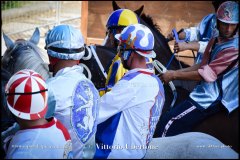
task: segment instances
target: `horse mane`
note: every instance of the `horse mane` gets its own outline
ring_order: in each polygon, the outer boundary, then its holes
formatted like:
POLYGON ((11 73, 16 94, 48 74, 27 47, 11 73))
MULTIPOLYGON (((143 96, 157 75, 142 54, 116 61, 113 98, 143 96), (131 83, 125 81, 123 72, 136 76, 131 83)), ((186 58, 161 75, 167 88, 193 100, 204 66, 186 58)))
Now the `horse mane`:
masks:
POLYGON ((155 29, 155 31, 159 33, 160 34, 161 34, 161 30, 160 26, 156 23, 154 23, 153 18, 149 15, 144 14, 146 13, 142 13, 141 16, 142 20, 143 20, 153 28, 155 29))
POLYGON ((96 45, 96 47, 100 48, 111 51, 113 53, 117 52, 116 51, 116 48, 108 47, 109 46, 96 45))

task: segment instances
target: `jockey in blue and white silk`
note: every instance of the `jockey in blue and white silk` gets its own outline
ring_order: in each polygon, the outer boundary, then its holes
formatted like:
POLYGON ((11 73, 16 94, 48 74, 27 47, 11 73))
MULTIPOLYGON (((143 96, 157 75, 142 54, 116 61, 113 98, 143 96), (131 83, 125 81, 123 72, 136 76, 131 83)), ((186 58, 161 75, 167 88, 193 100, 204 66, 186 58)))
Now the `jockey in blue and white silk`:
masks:
MULTIPOLYGON (((145 68, 130 68, 130 69, 114 86, 111 91, 102 96, 99 102, 99 111, 98 124, 96 136, 96 153, 94 158, 125 158, 129 159, 134 158, 143 158, 146 153, 149 143, 151 140, 157 123, 161 114, 165 99, 163 84, 155 74, 154 76, 154 70, 145 68)), ((126 46, 126 48, 121 48, 119 45, 119 52, 124 61, 128 61, 130 54, 137 54, 141 57, 145 57, 152 58, 156 56, 153 50, 154 42, 154 38, 152 32, 146 27, 141 24, 134 24, 126 27, 121 33, 114 36, 126 46), (127 46, 133 47, 130 50, 127 46)))
MULTIPOLYGON (((94 85, 91 81, 87 79, 83 73, 83 67, 79 65, 75 65, 71 67, 65 67, 60 70, 51 78, 47 80, 49 91, 49 98, 48 105, 49 109, 46 116, 47 118, 53 116, 60 120, 63 124, 68 130, 70 134, 72 140, 73 154, 74 159, 88 158, 92 158, 95 152, 95 135, 97 127, 96 120, 98 116, 98 103, 99 95, 97 90, 94 85)), ((84 54, 84 43, 82 35, 80 31, 68 25, 59 25, 48 32, 46 39, 46 48, 49 55, 53 57, 52 60, 56 59, 73 60, 80 60, 84 54)))
POLYGON ((111 91, 107 93, 101 98, 98 122, 98 130, 96 136, 96 142, 97 144, 95 158, 143 158, 146 152, 146 149, 153 135, 157 123, 161 114, 164 101, 164 89, 159 79, 153 74, 153 70, 145 69, 135 69, 127 72, 122 79, 118 81, 111 91))

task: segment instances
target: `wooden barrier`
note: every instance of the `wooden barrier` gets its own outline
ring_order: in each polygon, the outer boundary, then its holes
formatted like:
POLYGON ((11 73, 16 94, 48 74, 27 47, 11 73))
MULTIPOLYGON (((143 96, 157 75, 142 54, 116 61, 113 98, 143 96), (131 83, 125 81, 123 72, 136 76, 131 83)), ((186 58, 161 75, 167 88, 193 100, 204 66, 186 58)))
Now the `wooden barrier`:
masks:
POLYGON ((82 1, 81 16, 81 31, 83 35, 85 43, 88 45, 94 44, 98 44, 101 45, 104 39, 98 38, 88 37, 88 31, 87 33, 88 29, 88 1, 82 1))
POLYGON ((104 39, 96 38, 88 37, 87 40, 86 44, 88 45, 95 44, 101 45, 103 43, 104 39))
POLYGON ((83 35, 85 43, 86 41, 87 43, 87 37, 88 21, 88 1, 82 1, 81 16, 81 31, 83 35))

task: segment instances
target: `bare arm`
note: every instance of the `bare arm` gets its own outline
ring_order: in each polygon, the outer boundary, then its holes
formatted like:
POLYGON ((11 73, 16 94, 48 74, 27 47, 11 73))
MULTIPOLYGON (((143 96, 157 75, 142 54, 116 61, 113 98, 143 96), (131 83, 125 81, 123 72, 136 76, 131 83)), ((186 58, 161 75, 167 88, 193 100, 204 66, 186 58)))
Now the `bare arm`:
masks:
POLYGON ((177 53, 178 52, 188 50, 198 51, 200 47, 200 44, 196 41, 192 42, 185 43, 187 42, 185 42, 175 43, 174 47, 174 51, 175 49, 177 53))
POLYGON ((190 67, 184 68, 183 68, 176 71, 187 72, 192 71, 196 71, 200 68, 200 64, 196 64, 190 67))
POLYGON ((197 70, 195 71, 181 72, 183 71, 174 71, 170 70, 164 73, 165 74, 160 75, 160 79, 165 83, 167 83, 173 80, 189 80, 200 81, 204 79, 200 76, 200 75, 197 70))

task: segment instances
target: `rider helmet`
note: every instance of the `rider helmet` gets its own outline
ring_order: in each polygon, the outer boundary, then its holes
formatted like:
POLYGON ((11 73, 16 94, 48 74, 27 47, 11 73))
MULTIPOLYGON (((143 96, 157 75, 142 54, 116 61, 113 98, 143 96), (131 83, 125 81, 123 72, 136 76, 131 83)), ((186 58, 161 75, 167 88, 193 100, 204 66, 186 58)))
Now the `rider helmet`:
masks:
POLYGON ((10 111, 17 117, 27 120, 36 120, 44 117, 46 113, 47 109, 47 101, 48 95, 47 90, 47 86, 41 75, 32 70, 28 69, 24 69, 17 72, 11 77, 6 86, 5 93, 6 91, 7 104, 10 111))
POLYGON ((69 60, 80 60, 84 55, 84 39, 80 30, 76 29, 73 27, 69 25, 59 25, 55 27, 47 33, 45 41, 46 44, 45 49, 46 49, 48 54, 53 57, 55 58, 69 60))
POLYGON ((123 51, 123 56, 124 60, 126 60, 130 57, 130 53, 132 52, 124 52, 127 51, 134 51, 138 53, 140 55, 144 57, 150 58, 154 58, 156 57, 156 53, 153 51, 154 43, 154 37, 150 29, 144 25, 140 24, 132 24, 134 25, 130 25, 123 29, 123 30, 120 34, 116 34, 115 37, 118 40, 126 46, 125 44, 127 44, 132 49, 126 49, 126 47, 122 48, 119 48, 118 51, 123 51))
POLYGON ((225 1, 227 2, 222 3, 219 7, 217 11, 217 19, 221 21, 222 22, 232 24, 238 24, 239 20, 239 10, 238 6, 239 7, 237 2, 229 1, 225 1))
POLYGON ((106 26, 108 30, 109 29, 123 28, 131 24, 135 24, 139 23, 139 19, 136 14, 132 11, 128 9, 120 9, 113 11, 111 15, 108 18, 106 26))

